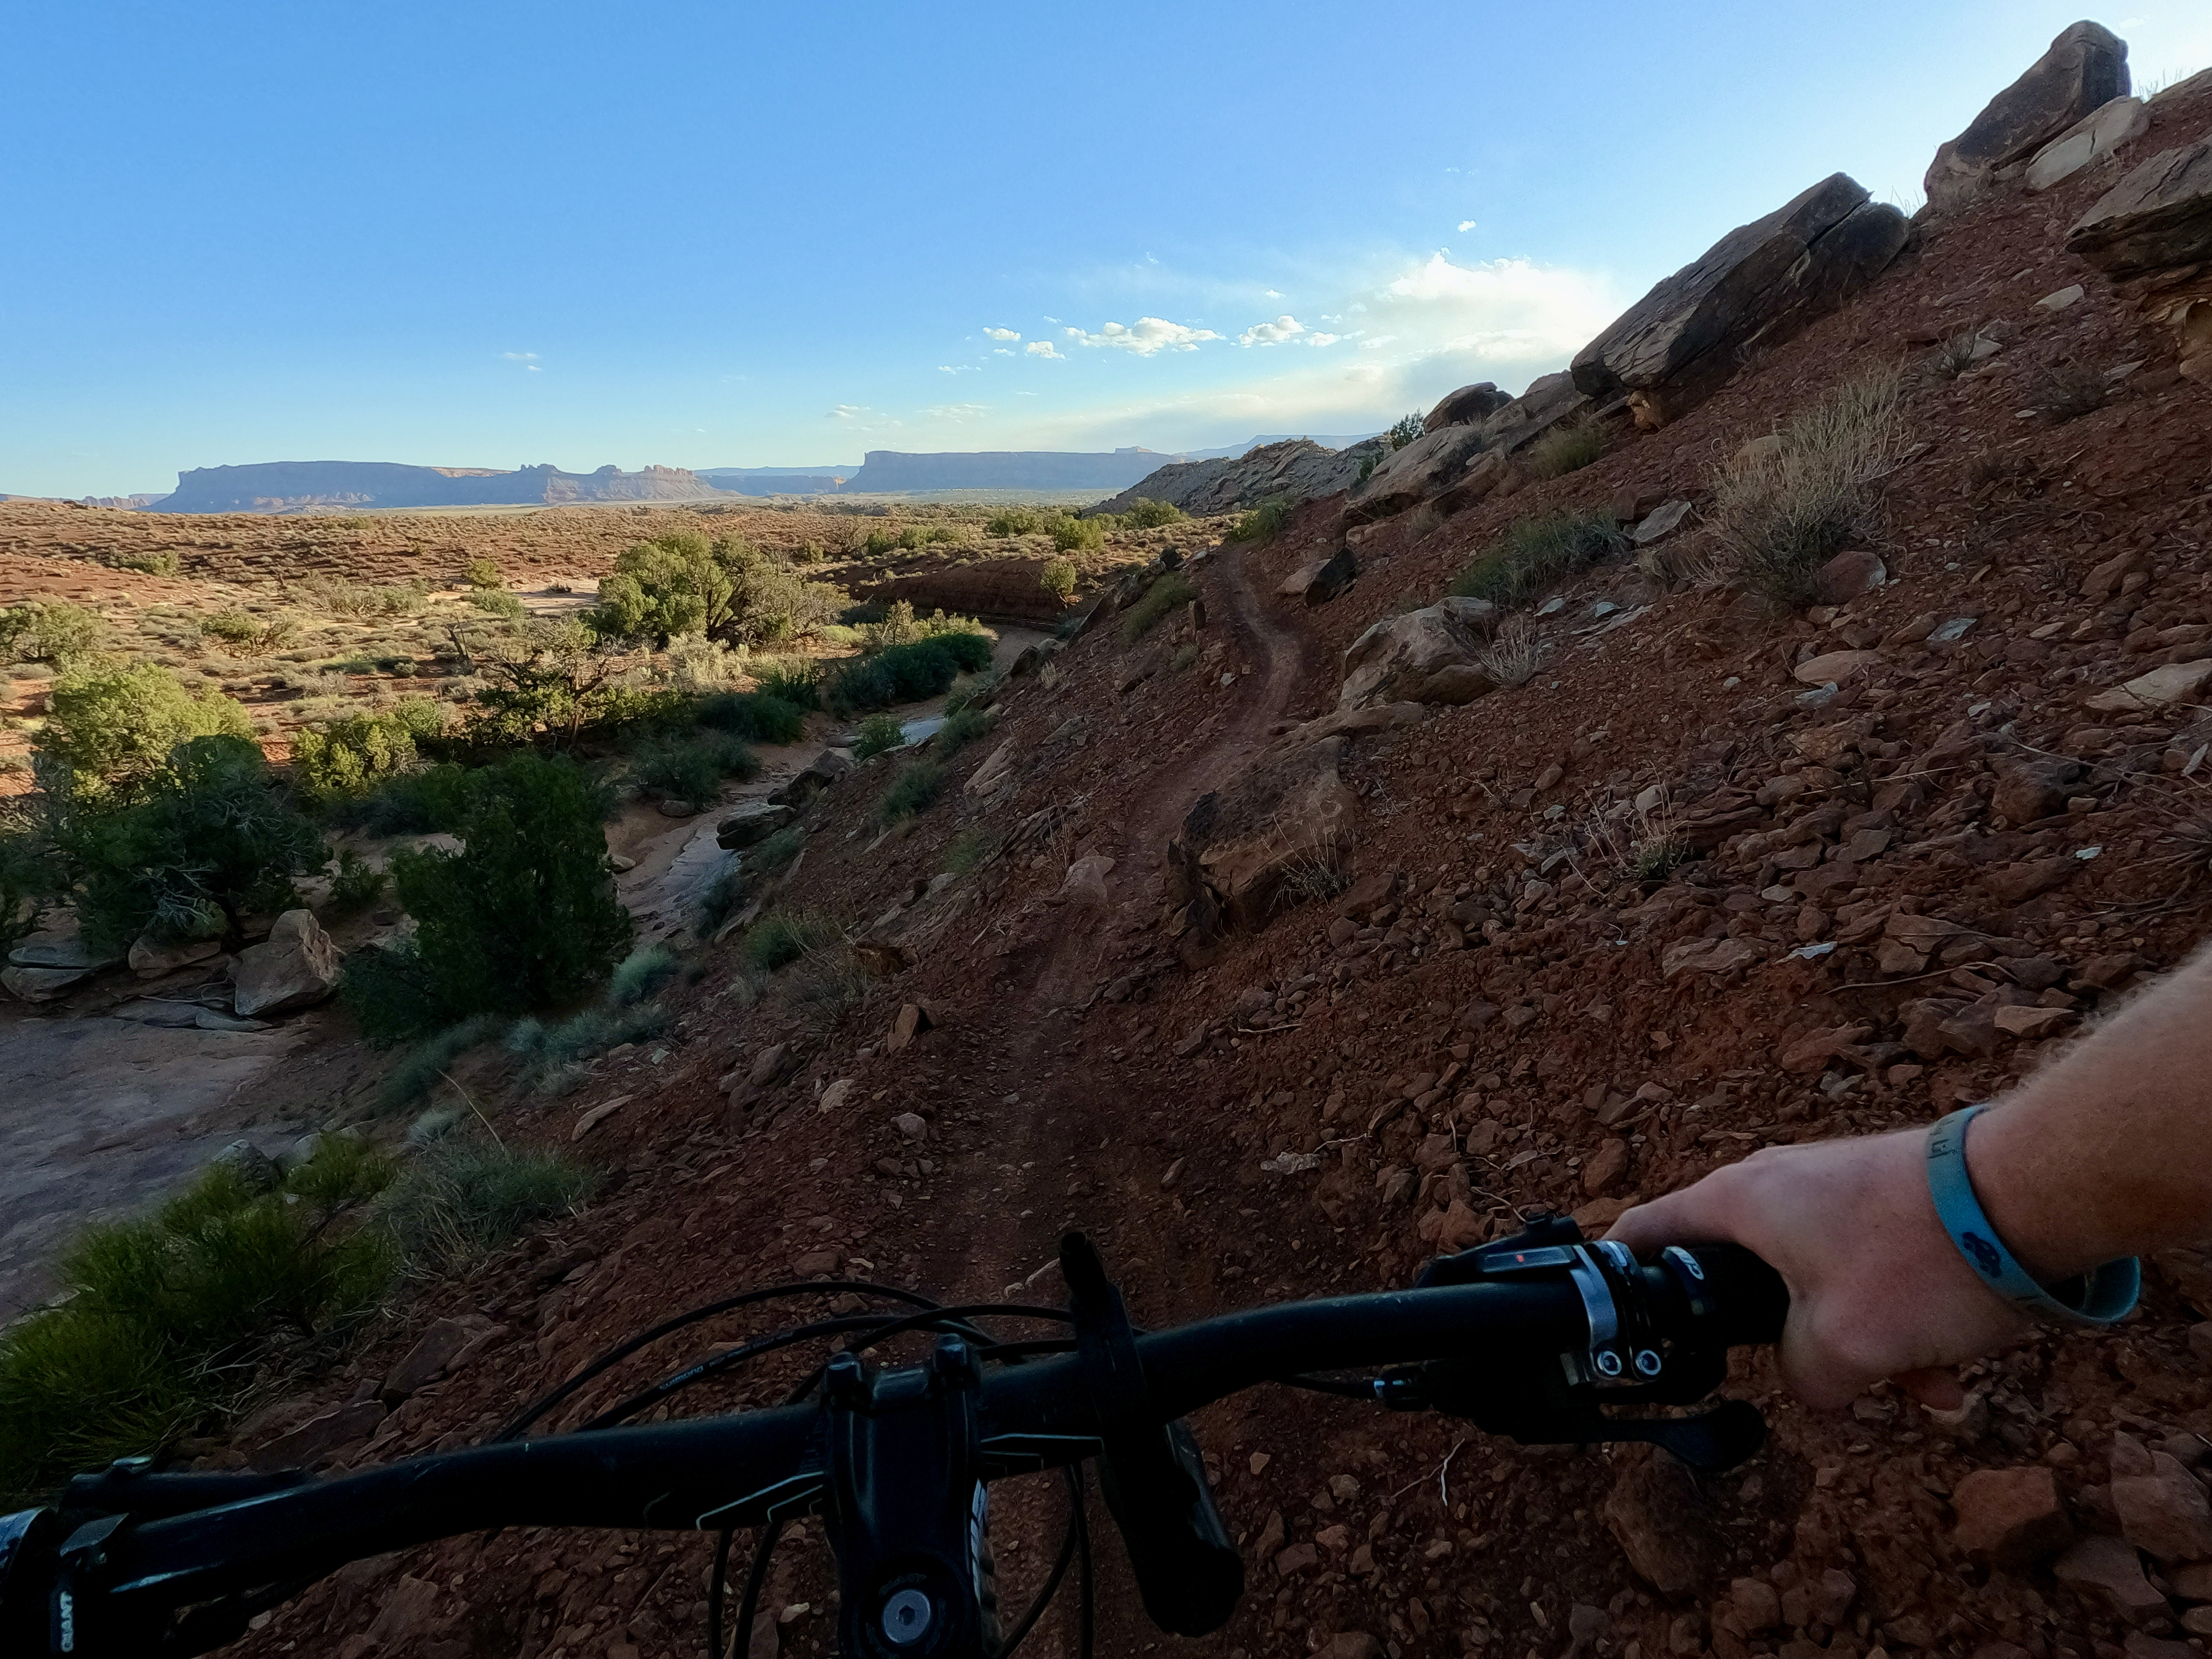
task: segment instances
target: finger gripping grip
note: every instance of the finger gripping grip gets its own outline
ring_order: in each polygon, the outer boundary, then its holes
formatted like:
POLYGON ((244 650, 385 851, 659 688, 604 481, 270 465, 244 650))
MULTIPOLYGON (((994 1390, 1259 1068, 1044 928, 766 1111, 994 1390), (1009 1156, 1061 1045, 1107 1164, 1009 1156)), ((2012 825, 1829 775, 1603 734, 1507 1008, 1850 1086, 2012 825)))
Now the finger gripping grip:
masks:
POLYGON ((1790 1306, 1790 1292, 1780 1274, 1749 1249, 1734 1243, 1700 1243, 1686 1247, 1704 1270, 1707 1291, 1714 1305, 1714 1328, 1725 1346, 1775 1344, 1780 1340, 1790 1306))

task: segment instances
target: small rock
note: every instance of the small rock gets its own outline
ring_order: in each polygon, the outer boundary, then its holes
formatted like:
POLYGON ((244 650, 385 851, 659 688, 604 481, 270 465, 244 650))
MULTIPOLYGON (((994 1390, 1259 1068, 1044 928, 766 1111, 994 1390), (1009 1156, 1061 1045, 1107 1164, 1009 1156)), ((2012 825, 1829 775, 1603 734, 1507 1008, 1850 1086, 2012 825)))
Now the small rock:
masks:
POLYGON ((1646 1454, 1622 1470, 1603 1505, 1602 1515, 1637 1574, 1665 1595, 1685 1595, 1708 1582, 1726 1558, 1727 1544, 1707 1517, 1708 1505, 1686 1467, 1662 1454, 1646 1454))
POLYGON ((1801 683, 1815 687, 1831 683, 1841 685, 1862 676, 1886 660, 1878 650, 1844 650, 1822 653, 1796 665, 1792 674, 1801 683))
POLYGON ((132 943, 128 956, 128 965, 139 978, 154 979, 190 965, 207 961, 221 954, 220 939, 201 939, 173 944, 159 944, 143 936, 132 943))
POLYGON ((1311 1659, 1382 1659, 1383 1650, 1380 1642, 1372 1635, 1364 1632, 1343 1632, 1336 1634, 1314 1653, 1311 1659))
POLYGON ((825 1114, 832 1112, 843 1105, 851 1094, 855 1085, 854 1079, 841 1078, 830 1083, 823 1091, 817 1102, 817 1111, 825 1114))
POLYGON ((432 1325, 385 1378, 379 1394, 386 1405, 395 1405, 440 1376, 459 1370, 507 1334, 507 1328, 478 1314, 441 1319, 432 1325))
POLYGON ((2081 284, 2076 283, 2049 294, 2035 302, 2034 309, 2054 313, 2069 308, 2085 297, 2086 290, 2081 284))
POLYGON ((1301 1542, 1281 1551, 1274 1558, 1273 1565, 1279 1576, 1285 1578, 1313 1568, 1319 1559, 1315 1546, 1310 1542, 1301 1542))
POLYGON ((2160 708, 2172 704, 2197 702, 2212 675, 2212 658, 2194 661, 2166 665, 2088 699, 2083 706, 2093 712, 2123 712, 2160 708))
POLYGON ((343 1447, 368 1437, 387 1415, 383 1404, 372 1400, 343 1406, 311 1419, 249 1454, 252 1468, 264 1470, 310 1467, 343 1447))
POLYGON ((2131 1437, 2123 1433, 2115 1435, 2111 1498, 2128 1543, 2164 1562, 2212 1560, 2212 1507, 2201 1486, 2178 1461, 2164 1451, 2148 1451, 2131 1437))
POLYGON ((1817 568, 1813 576, 1814 592, 1821 604, 1834 606, 1844 605, 1880 586, 1887 578, 1886 564, 1876 553, 1864 550, 1852 550, 1839 553, 1817 568))
POLYGON ((2106 1534, 2093 1534, 2080 1539, 2053 1561, 2051 1571, 2058 1581, 2106 1607, 2125 1622, 2136 1626, 2167 1615, 2166 1600, 2148 1583, 2135 1550, 2121 1539, 2106 1534))
POLYGON ((906 1138, 918 1141, 926 1139, 927 1132, 927 1121, 916 1114, 908 1112, 898 1115, 892 1121, 894 1127, 906 1138))
POLYGON ((1606 1140, 1583 1165, 1580 1182, 1585 1194, 1593 1197, 1601 1194, 1623 1176, 1628 1164, 1628 1146, 1623 1139, 1614 1138, 1606 1140))
POLYGON ((1955 1541, 1968 1555, 2010 1571, 2034 1565, 2064 1549, 2073 1540, 2073 1528, 2049 1467, 2029 1466, 2003 1469, 1975 1469, 1960 1479, 1953 1490, 1952 1503, 1957 1522, 1955 1541))
POLYGON ((895 1019, 885 1045, 888 1051, 896 1052, 904 1049, 921 1033, 934 1028, 936 1023, 926 1006, 917 1003, 908 1003, 902 1006, 895 1019))

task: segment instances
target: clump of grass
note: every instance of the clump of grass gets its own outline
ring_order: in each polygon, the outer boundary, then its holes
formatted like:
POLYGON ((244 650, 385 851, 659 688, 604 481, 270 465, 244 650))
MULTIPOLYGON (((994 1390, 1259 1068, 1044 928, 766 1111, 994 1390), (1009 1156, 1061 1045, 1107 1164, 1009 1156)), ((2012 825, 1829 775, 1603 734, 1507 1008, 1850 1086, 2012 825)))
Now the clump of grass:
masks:
POLYGON ((2111 396, 2112 384, 2098 369, 2075 364, 2057 364, 2045 370, 2038 380, 2035 394, 2040 416, 2048 425, 2063 424, 2103 408, 2111 396))
POLYGON ((1525 462, 1530 472, 1539 479, 1554 478, 1579 470, 1599 460, 1606 451, 1605 432, 1601 423, 1585 416, 1561 422, 1528 447, 1525 462))
POLYGON ((462 1056, 500 1038, 508 1029, 511 1022, 495 1014, 480 1014, 458 1023, 411 1046, 386 1075, 380 1092, 380 1103, 386 1110, 402 1109, 430 1095, 462 1056))
POLYGON ((1482 599, 1507 607, 1521 605, 1545 588, 1583 569, 1598 559, 1624 550, 1629 544, 1611 513, 1563 510, 1521 520, 1509 529, 1501 543, 1468 564, 1451 583, 1449 592, 1455 596, 1482 599))
POLYGON ((935 802, 946 783, 946 768, 939 762, 918 761, 902 769, 878 803, 876 815, 878 822, 888 824, 921 815, 935 802))
POLYGON ((390 1285, 396 1262, 386 1236, 356 1223, 368 1203, 393 1178, 390 1161, 349 1137, 324 1136, 312 1155, 265 1186, 227 1163, 209 1167, 190 1188, 143 1218, 96 1227, 80 1237, 58 1273, 67 1299, 19 1319, 0 1334, 0 1496, 30 1498, 71 1473, 124 1455, 149 1455, 242 1396, 264 1365, 312 1352, 379 1303, 390 1285))
POLYGON ((295 592, 325 610, 338 615, 369 617, 412 614, 422 610, 427 602, 428 588, 419 582, 384 586, 359 582, 332 576, 310 576, 295 584, 295 592))
POLYGON ((988 734, 991 727, 991 721, 980 708, 970 706, 948 714, 935 736, 933 748, 935 758, 941 763, 948 763, 969 744, 988 734))
POLYGON ((1296 504, 1286 497, 1276 496, 1266 501, 1239 516, 1226 532, 1227 540, 1240 543, 1262 543, 1272 541, 1287 525, 1296 511, 1296 504))
POLYGON ((507 1034, 506 1047, 521 1060, 520 1080, 532 1091, 558 1096, 568 1092, 576 1084, 582 1062, 624 1044, 645 1041, 665 1030, 671 1016, 657 1002, 641 1001, 626 1005, 599 1004, 552 1024, 531 1018, 516 1022, 507 1034))
POLYGON ((1783 425, 1780 444, 1715 475, 1708 522, 1729 574, 1769 596, 1794 605, 1810 599, 1812 574, 1825 561, 1873 532, 1878 514, 1877 483, 1893 465, 1900 420, 1903 374, 1893 366, 1881 367, 1837 387, 1783 425))
POLYGON ((377 1206, 378 1225, 415 1278, 443 1275, 476 1261, 538 1221, 576 1210, 598 1184, 597 1174, 556 1153, 447 1134, 422 1150, 381 1196, 377 1206))
POLYGON ((961 831, 948 842, 940 856, 940 870, 959 876, 969 874, 986 862, 999 850, 1000 838, 991 831, 979 827, 961 831))
POLYGON ((1518 686, 1532 678, 1540 663, 1540 644, 1534 622, 1523 613, 1507 617, 1492 641, 1474 653, 1474 662, 1495 684, 1501 686, 1518 686))
POLYGON ((772 972, 842 939, 842 931, 832 919, 817 911, 776 909, 768 913, 746 933, 743 949, 746 964, 759 971, 772 972))
POLYGON ((1945 380, 1954 380, 1976 365, 1986 354, 1982 350, 1984 337, 1978 330, 1970 329, 1953 334, 1938 343, 1930 355, 1929 365, 1935 374, 1945 380))
POLYGON ((1120 637, 1123 646, 1132 644, 1169 613, 1200 597, 1195 587, 1178 572, 1169 572, 1156 579, 1144 594, 1129 607, 1120 623, 1120 637))
POLYGON ((803 826, 793 823, 768 836, 744 853, 745 867, 769 873, 781 870, 795 859, 805 844, 805 830, 803 826))
POLYGON ((383 896, 388 879, 386 872, 372 866, 354 849, 348 847, 338 853, 337 871, 331 879, 327 908, 336 915, 355 915, 371 907, 383 896))
POLYGON ((733 858, 702 894, 694 915, 694 931, 702 938, 711 935, 744 904, 746 890, 744 866, 733 858))
POLYGON ((750 671, 756 693, 803 712, 819 708, 822 673, 819 665, 810 659, 800 658, 757 663, 750 671))
POLYGON ((805 719, 802 708, 779 697, 757 691, 750 693, 724 692, 708 696, 699 704, 695 715, 699 724, 751 741, 779 745, 797 743, 804 734, 805 719))
POLYGON ((611 974, 605 999, 617 1008, 641 1004, 678 974, 682 964, 674 952, 658 942, 638 948, 617 965, 611 974))
POLYGON ((1187 641, 1177 648, 1171 658, 1169 665, 1171 672, 1181 672, 1188 670, 1198 661, 1201 653, 1196 641, 1187 641))
POLYGON ((906 741, 903 723, 887 712, 870 714, 860 723, 853 746, 856 759, 864 760, 902 747, 906 741))
POLYGON ((750 778, 760 771, 760 762, 742 741, 727 732, 707 732, 688 738, 652 743, 640 748, 633 760, 632 772, 640 783, 672 799, 702 806, 715 799, 725 777, 750 778))

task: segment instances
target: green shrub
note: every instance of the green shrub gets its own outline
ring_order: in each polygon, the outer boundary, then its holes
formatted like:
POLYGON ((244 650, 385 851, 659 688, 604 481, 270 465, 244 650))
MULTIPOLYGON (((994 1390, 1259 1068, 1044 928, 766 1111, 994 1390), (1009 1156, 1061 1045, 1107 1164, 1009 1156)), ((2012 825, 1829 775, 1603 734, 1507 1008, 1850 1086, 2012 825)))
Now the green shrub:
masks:
POLYGON ((503 586, 503 578, 496 562, 485 556, 470 558, 465 568, 465 579, 472 587, 479 589, 495 589, 503 586))
POLYGON ((1563 476, 1593 464, 1606 453, 1606 435, 1602 425, 1594 419, 1580 417, 1559 424, 1529 447, 1525 461, 1532 475, 1541 480, 1563 476))
POLYGON ((330 855, 319 834, 271 786, 258 745, 240 738, 217 736, 191 739, 175 748, 167 766, 148 780, 137 799, 114 810, 64 814, 57 836, 60 848, 82 875, 76 909, 86 936, 99 948, 123 950, 141 933, 162 942, 228 936, 245 913, 285 908, 294 901, 291 878, 319 870, 330 855))
POLYGON ((596 1174, 555 1152, 449 1136, 422 1152, 382 1194, 377 1205, 377 1222, 415 1277, 447 1274, 483 1256, 538 1221, 574 1211, 599 1184, 596 1174))
POLYGON ((34 743, 40 752, 68 769, 67 791, 87 800, 126 799, 163 767, 178 744, 196 738, 222 735, 251 740, 254 729, 242 706, 213 690, 197 698, 186 691, 171 672, 154 663, 134 665, 89 665, 67 670, 53 683, 46 724, 34 743))
POLYGON ((574 766, 525 751, 471 775, 458 832, 464 850, 401 851, 391 861, 399 900, 418 925, 413 939, 381 951, 359 951, 349 963, 341 989, 373 1042, 389 1042, 480 1012, 518 1014, 574 998, 603 977, 629 946, 632 919, 615 898, 604 834, 605 793, 574 766))
POLYGON ((794 823, 768 836, 744 854, 744 861, 746 867, 766 872, 780 871, 793 861, 802 849, 805 842, 804 827, 794 823))
POLYGON ((332 913, 341 915, 355 914, 368 908, 381 898, 389 880, 384 872, 368 863, 358 853, 349 847, 340 851, 337 860, 338 868, 331 878, 328 907, 332 913))
POLYGON ((178 553, 171 549, 152 553, 125 556, 116 559, 117 568, 167 578, 175 578, 182 575, 182 561, 178 553))
POLYGON ((947 781, 946 768, 939 762, 916 762, 902 769, 877 805, 878 821, 888 823, 920 815, 935 802, 947 781))
POLYGON ((245 658, 272 655, 297 635, 297 622, 289 617, 259 617, 242 609, 232 608, 213 613, 201 620, 198 627, 203 636, 220 641, 228 654, 245 658))
POLYGON ((831 919, 817 912, 775 909, 763 916, 746 933, 743 950, 747 964, 761 971, 774 971, 842 938, 842 931, 831 919))
POLYGON ((870 715, 860 722, 853 747, 855 758, 862 760, 902 747, 906 740, 903 723, 893 715, 879 712, 870 715))
POLYGON ((1120 638, 1125 646, 1134 642, 1165 616, 1200 597, 1195 587, 1178 572, 1168 572, 1156 578, 1146 592, 1124 613, 1120 628, 1120 638))
POLYGON ((819 708, 822 670, 818 664, 805 658, 758 664, 752 672, 756 693, 804 712, 819 708))
POLYGON ((756 691, 752 693, 723 692, 702 699, 695 715, 700 725, 751 741, 781 745, 798 742, 805 733, 805 717, 801 709, 779 697, 756 691))
POLYGON ((531 1018, 515 1023, 507 1036, 507 1047, 522 1060, 520 1079, 526 1087, 538 1092, 556 1095, 567 1094, 579 1079, 581 1062, 617 1047, 655 1036, 665 1029, 671 1018, 665 1008, 654 1001, 624 1003, 601 1002, 551 1025, 531 1018))
POLYGON ((331 1334, 376 1304, 390 1285, 393 1264, 387 1240, 375 1229, 349 1224, 392 1176, 391 1165, 361 1143, 329 1135, 272 1190, 255 1191, 229 1166, 210 1167, 193 1185, 146 1218, 90 1229, 64 1257, 58 1276, 68 1298, 21 1318, 0 1334, 0 1495, 30 1498, 70 1474, 124 1455, 150 1455, 242 1395, 261 1364, 331 1334))
POLYGON ((380 586, 330 576, 316 576, 304 579, 294 586, 294 592, 333 614, 366 617, 407 615, 420 611, 426 605, 428 588, 420 581, 398 585, 380 586))
POLYGON ((105 623, 97 614, 64 600, 32 601, 0 610, 0 660, 45 661, 66 669, 95 651, 106 631, 105 623))
POLYGON ((1124 523, 1132 529, 1144 530, 1163 527, 1182 521, 1186 516, 1182 509, 1170 503, 1139 496, 1121 517, 1124 523))
POLYGON ((417 740, 436 737, 443 731, 444 715, 428 698, 407 698, 383 714, 357 714, 299 730, 293 738, 292 781, 295 791, 310 804, 320 806, 362 794, 383 780, 411 769, 417 759, 417 740))
POLYGON ((0 814, 0 948, 10 945, 35 927, 41 900, 54 895, 59 885, 59 872, 48 854, 46 838, 37 832, 27 811, 10 811, 0 814))
POLYGON ((409 1048, 386 1077, 380 1091, 380 1104, 387 1110, 400 1110, 430 1095, 462 1056, 503 1036, 512 1023, 500 1016, 480 1013, 426 1037, 409 1048))
POLYGON ((725 777, 750 778, 759 773, 760 762, 740 739, 727 732, 707 732, 687 739, 651 744, 641 747, 633 759, 632 774, 641 784, 670 799, 704 807, 717 797, 725 777))
POLYGON ((1237 517, 1225 534, 1228 540, 1239 543, 1264 543, 1273 540, 1287 525, 1296 512, 1296 504, 1285 496, 1272 497, 1237 517))
POLYGON ((1625 550, 1628 544, 1611 513, 1563 510, 1521 520, 1510 527, 1501 543, 1468 564, 1449 586, 1454 596, 1483 599, 1506 607, 1521 605, 1537 593, 1603 557, 1625 550))
POLYGON ((673 636, 696 632, 712 639, 756 646, 809 636, 831 621, 848 600, 842 591, 828 584, 805 581, 771 555, 737 536, 710 542, 696 532, 677 532, 632 547, 618 557, 616 570, 600 583, 599 604, 586 617, 593 629, 616 637, 664 643, 673 636))
POLYGON ((1013 507, 1003 509, 989 518, 985 524, 986 533, 994 537, 1012 537, 1033 533, 1046 527, 1046 514, 1029 507, 1013 507))
POLYGON ((979 633, 943 633, 881 651, 842 668, 829 684, 826 698, 832 708, 847 713, 888 708, 893 704, 925 699, 947 690, 961 672, 979 672, 990 666, 993 641, 979 633))
POLYGON ((936 759, 948 763, 969 744, 987 735, 991 729, 991 721, 980 708, 969 706, 947 714, 935 737, 933 749, 936 759))
POLYGON ((1392 452, 1402 449, 1425 434, 1425 416, 1419 412, 1412 412, 1400 418, 1383 434, 1392 452))
POLYGON ((1055 547, 1064 553, 1079 550, 1095 550, 1104 546, 1108 526, 1097 520, 1081 520, 1062 514, 1050 521, 1048 526, 1055 547))
POLYGON ((458 829, 466 811, 469 775, 462 766, 449 763, 393 775, 363 796, 337 799, 325 813, 326 822, 376 836, 451 832, 458 829))
POLYGON ((1039 586, 1064 605, 1073 598, 1078 584, 1079 573, 1076 566, 1069 560, 1060 558, 1047 562, 1040 572, 1039 586))
POLYGON ((486 586, 473 589, 465 595, 466 601, 477 610, 510 622, 520 622, 529 614, 520 598, 500 587, 486 586))

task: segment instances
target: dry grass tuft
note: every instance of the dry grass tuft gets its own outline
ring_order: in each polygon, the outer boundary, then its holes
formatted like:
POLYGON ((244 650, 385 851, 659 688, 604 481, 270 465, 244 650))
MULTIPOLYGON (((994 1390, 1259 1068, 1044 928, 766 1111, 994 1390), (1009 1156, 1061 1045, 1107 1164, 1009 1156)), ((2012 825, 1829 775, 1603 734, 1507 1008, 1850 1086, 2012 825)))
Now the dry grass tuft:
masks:
POLYGON ((1507 617, 1491 643, 1474 653, 1474 662, 1497 685, 1518 686, 1531 678, 1541 664, 1541 641, 1534 622, 1523 613, 1507 617))

